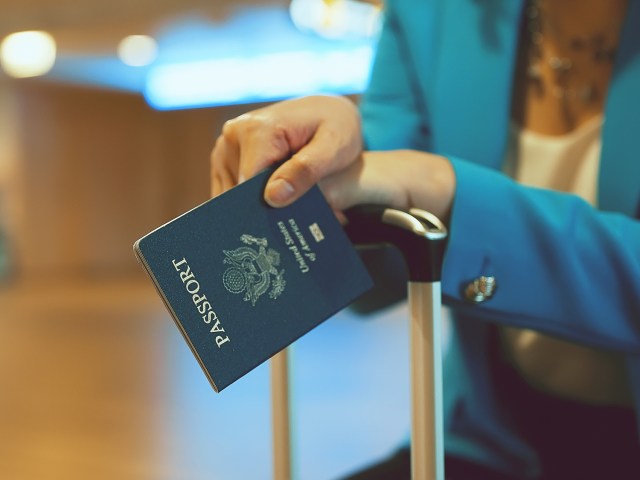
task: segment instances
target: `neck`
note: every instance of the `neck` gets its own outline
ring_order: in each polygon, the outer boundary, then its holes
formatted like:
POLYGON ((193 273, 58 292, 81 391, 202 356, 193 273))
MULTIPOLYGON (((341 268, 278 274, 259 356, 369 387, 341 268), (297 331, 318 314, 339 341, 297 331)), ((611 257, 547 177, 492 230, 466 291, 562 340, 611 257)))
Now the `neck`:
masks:
POLYGON ((544 17, 548 27, 547 35, 551 40, 558 36, 557 40, 583 37, 591 35, 602 35, 617 38, 626 12, 628 0, 538 0, 539 9, 544 17))

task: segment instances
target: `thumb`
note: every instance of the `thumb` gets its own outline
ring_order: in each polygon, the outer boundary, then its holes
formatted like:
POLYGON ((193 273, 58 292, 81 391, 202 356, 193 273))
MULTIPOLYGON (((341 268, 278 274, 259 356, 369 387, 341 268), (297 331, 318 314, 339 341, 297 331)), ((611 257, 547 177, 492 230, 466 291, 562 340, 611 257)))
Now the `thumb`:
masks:
POLYGON ((314 185, 334 172, 343 168, 356 158, 359 153, 360 145, 354 146, 336 145, 335 137, 331 132, 319 130, 309 143, 298 151, 286 161, 273 173, 266 186, 264 196, 266 202, 273 207, 283 207, 296 201, 314 185))

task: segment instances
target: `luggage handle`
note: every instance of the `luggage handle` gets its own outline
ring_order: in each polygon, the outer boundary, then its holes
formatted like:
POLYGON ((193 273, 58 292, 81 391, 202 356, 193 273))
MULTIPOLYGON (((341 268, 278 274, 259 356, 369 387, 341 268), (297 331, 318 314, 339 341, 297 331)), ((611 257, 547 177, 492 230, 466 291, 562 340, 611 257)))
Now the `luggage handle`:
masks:
MULTIPOLYGON (((444 445, 442 391, 441 312, 441 272, 447 238, 447 229, 437 217, 427 211, 416 209, 405 211, 378 206, 366 205, 352 208, 345 212, 348 222, 344 229, 352 242, 358 246, 381 244, 390 244, 399 249, 405 260, 409 272, 408 299, 411 314, 410 329, 411 375, 411 466, 413 480, 444 480, 444 445)), ((286 348, 271 359, 272 422, 273 426, 274 458, 273 469, 275 480, 291 480, 291 460, 288 373, 288 353, 286 348)))

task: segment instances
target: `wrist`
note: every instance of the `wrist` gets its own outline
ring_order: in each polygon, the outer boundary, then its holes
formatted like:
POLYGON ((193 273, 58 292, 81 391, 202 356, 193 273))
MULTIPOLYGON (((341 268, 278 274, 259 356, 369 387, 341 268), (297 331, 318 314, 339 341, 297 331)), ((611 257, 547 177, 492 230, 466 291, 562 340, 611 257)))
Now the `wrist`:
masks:
POLYGON ((445 157, 421 151, 409 151, 409 162, 412 166, 408 180, 408 188, 407 188, 409 207, 422 209, 434 214, 447 225, 448 223, 455 194, 456 182, 455 171, 450 161, 445 157))

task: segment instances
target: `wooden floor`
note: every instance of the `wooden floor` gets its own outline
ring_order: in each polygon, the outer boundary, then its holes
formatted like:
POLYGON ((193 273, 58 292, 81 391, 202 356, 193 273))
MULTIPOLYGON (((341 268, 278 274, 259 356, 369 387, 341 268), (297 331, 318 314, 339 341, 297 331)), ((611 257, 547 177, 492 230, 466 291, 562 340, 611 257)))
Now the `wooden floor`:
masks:
MULTIPOLYGON (((153 479, 271 479, 271 463, 268 369, 264 364, 221 393, 213 392, 146 277, 96 282, 58 281, 36 284, 16 284, 0 288, 0 480, 153 479)), ((408 369, 405 307, 398 307, 367 321, 342 312, 296 342, 293 353, 294 452, 296 479, 335 479, 392 451, 408 433, 408 369)))

